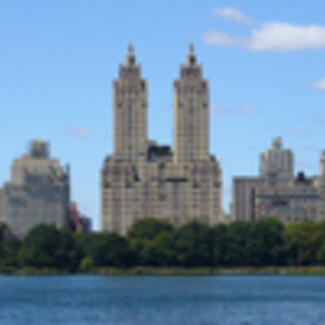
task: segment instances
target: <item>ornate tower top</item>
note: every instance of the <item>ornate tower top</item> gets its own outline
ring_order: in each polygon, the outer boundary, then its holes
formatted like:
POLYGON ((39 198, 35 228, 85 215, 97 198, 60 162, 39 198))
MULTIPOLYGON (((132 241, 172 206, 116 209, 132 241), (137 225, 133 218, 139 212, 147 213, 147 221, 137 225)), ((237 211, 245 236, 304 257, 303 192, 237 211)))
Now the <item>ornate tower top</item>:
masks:
POLYGON ((128 66, 134 66, 135 64, 135 59, 134 50, 132 44, 130 43, 127 48, 127 53, 125 61, 125 65, 128 66))
POLYGON ((276 137, 278 138, 273 139, 272 144, 272 148, 275 149, 282 149, 282 138, 280 137, 276 137))
POLYGON ((189 66, 195 65, 196 63, 196 57, 194 53, 194 48, 193 44, 189 44, 188 51, 186 58, 186 64, 189 66))
POLYGON ((37 140, 33 140, 30 144, 30 157, 40 159, 44 159, 49 158, 49 146, 47 142, 36 139, 37 140))
POLYGON ((320 173, 321 177, 323 177, 324 179, 325 175, 325 149, 324 151, 323 149, 322 154, 320 161, 320 173))

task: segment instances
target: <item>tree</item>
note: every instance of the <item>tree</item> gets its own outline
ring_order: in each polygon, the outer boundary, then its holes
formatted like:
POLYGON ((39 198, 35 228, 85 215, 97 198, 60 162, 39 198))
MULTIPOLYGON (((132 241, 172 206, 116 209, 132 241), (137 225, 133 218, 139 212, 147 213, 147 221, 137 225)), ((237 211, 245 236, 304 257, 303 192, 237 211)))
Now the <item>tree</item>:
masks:
POLYGON ((226 265, 226 252, 228 247, 227 232, 227 226, 223 224, 220 224, 215 226, 211 228, 212 236, 212 262, 211 260, 212 265, 217 266, 221 266, 226 265))
POLYGON ((76 239, 78 248, 82 251, 83 256, 91 258, 95 266, 128 266, 134 264, 134 254, 130 248, 126 239, 122 237, 115 233, 103 233, 99 234, 94 233, 90 234, 83 234, 77 235, 76 239))
POLYGON ((284 263, 282 258, 283 254, 282 246, 283 248, 283 239, 284 227, 282 223, 278 220, 274 218, 268 218, 270 219, 256 221, 251 223, 250 228, 250 232, 247 244, 248 258, 247 264, 250 265, 257 266, 278 265, 284 263))
POLYGON ((252 222, 242 221, 237 221, 232 223, 227 226, 226 234, 227 248, 225 252, 225 261, 226 265, 231 266, 244 266, 249 265, 248 248, 248 243, 250 239, 250 234, 252 230, 252 222))
POLYGON ((78 264, 78 260, 75 252, 76 252, 75 244, 72 235, 66 231, 61 232, 52 225, 46 225, 42 224, 35 227, 28 233, 22 243, 19 254, 20 259, 23 265, 39 268, 47 268, 45 267, 71 270, 78 264))
POLYGON ((171 244, 171 239, 169 236, 173 231, 173 226, 169 222, 152 218, 147 218, 135 222, 130 229, 127 236, 130 246, 137 254, 137 264, 154 266, 159 265, 165 265, 171 261, 171 252, 168 252, 168 248, 171 244))
POLYGON ((12 233, 8 226, 4 224, 0 224, 0 266, 1 268, 6 267, 16 267, 18 264, 18 251, 20 246, 20 242, 12 233))
POLYGON ((287 263, 290 265, 312 265, 316 263, 316 253, 321 245, 323 239, 322 232, 322 227, 319 227, 319 223, 309 222, 292 223, 287 226, 284 233, 284 237, 285 243, 284 242, 285 253, 287 257, 287 263))
POLYGON ((169 232, 173 230, 173 226, 168 222, 164 220, 162 220, 151 218, 144 218, 146 219, 139 220, 134 223, 130 229, 127 235, 128 239, 144 239, 151 240, 155 239, 156 236, 163 232, 169 232))
POLYGON ((195 220, 176 229, 174 234, 175 250, 176 248, 177 260, 178 264, 185 266, 206 266, 211 265, 212 259, 212 253, 213 245, 212 232, 210 227, 205 224, 195 220))

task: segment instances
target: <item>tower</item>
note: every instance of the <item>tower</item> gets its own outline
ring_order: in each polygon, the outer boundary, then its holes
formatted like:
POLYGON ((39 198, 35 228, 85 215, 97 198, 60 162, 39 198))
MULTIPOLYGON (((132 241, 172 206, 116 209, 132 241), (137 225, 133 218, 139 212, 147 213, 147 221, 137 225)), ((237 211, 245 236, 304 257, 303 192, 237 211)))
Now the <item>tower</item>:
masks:
POLYGON ((197 65, 192 45, 190 46, 185 64, 181 66, 181 75, 174 85, 174 112, 175 124, 174 131, 175 157, 169 146, 159 146, 155 141, 147 142, 147 92, 146 83, 141 77, 140 67, 136 65, 132 47, 129 46, 125 64, 120 66, 119 77, 114 83, 114 100, 113 104, 114 118, 114 153, 105 159, 101 171, 101 226, 103 231, 113 231, 125 235, 133 223, 141 218, 152 217, 169 221, 177 226, 194 219, 213 224, 221 221, 223 216, 221 200, 222 180, 222 172, 218 162, 208 151, 209 118, 207 82, 202 79, 201 67, 197 65))
POLYGON ((261 153, 260 158, 260 175, 265 178, 285 179, 289 179, 293 177, 293 169, 294 159, 292 151, 289 149, 284 149, 282 143, 282 138, 278 137, 278 138, 273 139, 272 143, 271 148, 266 150, 261 153))
POLYGON ((124 65, 120 65, 119 70, 119 78, 113 82, 113 118, 114 122, 113 127, 114 131, 113 142, 113 146, 114 150, 113 155, 115 159, 125 161, 136 161, 140 159, 144 159, 147 148, 147 86, 146 81, 141 78, 141 66, 136 64, 136 60, 133 51, 133 47, 129 44, 124 65))
POLYGON ((186 57, 185 64, 180 66, 180 78, 174 82, 174 149, 175 151, 174 162, 206 161, 209 157, 209 110, 208 85, 206 81, 202 79, 202 67, 196 64, 196 58, 192 44, 188 49, 188 53, 186 57))

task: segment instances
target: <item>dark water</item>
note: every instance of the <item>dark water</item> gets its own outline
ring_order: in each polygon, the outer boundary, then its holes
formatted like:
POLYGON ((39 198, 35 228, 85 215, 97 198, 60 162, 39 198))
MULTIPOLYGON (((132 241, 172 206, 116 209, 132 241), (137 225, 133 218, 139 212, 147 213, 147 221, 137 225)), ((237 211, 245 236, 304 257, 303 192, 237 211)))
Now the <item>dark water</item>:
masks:
POLYGON ((231 276, 195 277, 129 277, 71 276, 28 277, 24 276, 0 276, 0 325, 15 324, 38 324, 42 325, 53 324, 175 324, 257 324, 261 325, 274 324, 296 325, 305 324, 325 324, 325 277, 311 276, 231 276))

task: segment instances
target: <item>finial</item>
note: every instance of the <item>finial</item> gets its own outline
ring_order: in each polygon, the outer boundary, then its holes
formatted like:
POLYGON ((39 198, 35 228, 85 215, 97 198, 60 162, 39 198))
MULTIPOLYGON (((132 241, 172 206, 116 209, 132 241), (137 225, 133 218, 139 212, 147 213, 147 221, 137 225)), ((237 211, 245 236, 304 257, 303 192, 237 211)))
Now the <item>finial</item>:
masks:
POLYGON ((192 43, 190 43, 188 47, 188 55, 193 55, 194 53, 194 47, 192 43))
POLYGON ((186 61, 187 65, 192 66, 190 65, 195 65, 196 61, 196 58, 194 52, 194 47, 192 43, 190 43, 188 47, 188 53, 186 59, 186 61))
POLYGON ((133 66, 135 64, 135 60, 134 51, 133 47, 131 43, 129 43, 127 49, 127 53, 125 61, 127 66, 133 66))
POLYGON ((133 44, 129 43, 127 49, 127 51, 128 55, 132 55, 134 50, 132 45, 133 44))

